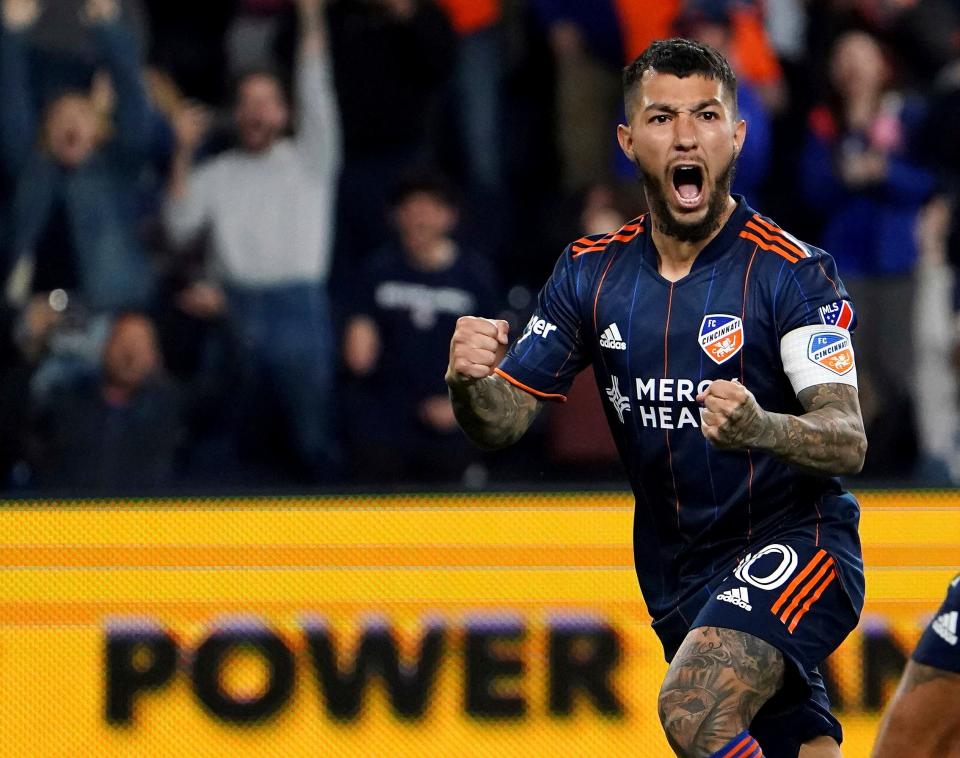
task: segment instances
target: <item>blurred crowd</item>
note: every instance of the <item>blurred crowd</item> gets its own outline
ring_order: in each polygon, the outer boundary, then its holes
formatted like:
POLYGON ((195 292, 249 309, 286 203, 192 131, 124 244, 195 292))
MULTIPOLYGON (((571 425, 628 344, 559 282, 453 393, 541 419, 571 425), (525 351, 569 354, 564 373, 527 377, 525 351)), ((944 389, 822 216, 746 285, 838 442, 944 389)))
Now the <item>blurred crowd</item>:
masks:
POLYGON ((566 406, 543 415, 520 448, 490 457, 472 449, 457 430, 443 382, 449 336, 458 315, 500 316, 522 330, 538 288, 566 243, 582 235, 613 230, 644 209, 633 167, 616 151, 615 125, 623 119, 619 71, 653 40, 678 35, 706 41, 728 55, 740 80, 739 105, 749 127, 733 190, 796 235, 833 253, 857 307, 861 397, 870 445, 864 476, 874 481, 944 485, 960 482, 959 299, 953 273, 960 260, 960 6, 956 0, 207 0, 0 0, 0 487, 10 493, 116 494, 322 486, 485 486, 489 481, 576 479, 592 482, 618 474, 590 376, 579 377, 566 406))

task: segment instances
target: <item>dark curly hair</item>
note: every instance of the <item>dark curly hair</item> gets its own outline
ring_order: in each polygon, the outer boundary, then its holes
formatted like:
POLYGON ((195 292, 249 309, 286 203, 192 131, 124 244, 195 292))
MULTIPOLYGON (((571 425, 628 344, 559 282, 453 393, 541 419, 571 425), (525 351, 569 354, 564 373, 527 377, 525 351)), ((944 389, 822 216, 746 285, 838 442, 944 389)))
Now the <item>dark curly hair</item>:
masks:
POLYGON ((724 56, 712 47, 685 38, 673 38, 654 42, 630 64, 624 68, 622 77, 624 101, 629 113, 629 102, 646 71, 650 70, 683 78, 693 75, 700 75, 722 83, 726 94, 731 98, 734 114, 737 109, 737 83, 736 76, 724 56))

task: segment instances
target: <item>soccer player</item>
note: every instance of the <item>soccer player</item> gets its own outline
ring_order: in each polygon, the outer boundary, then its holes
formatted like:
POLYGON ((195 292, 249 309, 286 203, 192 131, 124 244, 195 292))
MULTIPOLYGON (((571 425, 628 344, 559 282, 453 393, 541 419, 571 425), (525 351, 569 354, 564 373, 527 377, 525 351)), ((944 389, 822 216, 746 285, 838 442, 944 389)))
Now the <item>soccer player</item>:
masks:
POLYGON ((874 749, 873 758, 958 758, 960 751, 960 649, 958 645, 958 617, 960 613, 960 574, 951 583, 945 600, 927 628, 906 667, 898 689, 885 714, 874 749))
POLYGON ((655 42, 623 72, 627 123, 618 127, 619 145, 639 169, 650 211, 609 234, 583 237, 564 250, 526 328, 509 349, 506 322, 463 316, 454 331, 446 380, 457 419, 467 435, 483 448, 503 448, 523 435, 545 400, 561 400, 576 373, 592 364, 608 421, 635 494, 634 546, 638 580, 670 665, 657 704, 667 739, 678 755, 689 758, 822 757, 840 755, 841 727, 832 715, 818 666, 857 624, 864 592, 857 503, 834 477, 859 471, 866 451, 850 332, 856 318, 831 256, 796 239, 728 191, 747 127, 737 114, 735 78, 726 60, 710 47, 680 39, 655 42))

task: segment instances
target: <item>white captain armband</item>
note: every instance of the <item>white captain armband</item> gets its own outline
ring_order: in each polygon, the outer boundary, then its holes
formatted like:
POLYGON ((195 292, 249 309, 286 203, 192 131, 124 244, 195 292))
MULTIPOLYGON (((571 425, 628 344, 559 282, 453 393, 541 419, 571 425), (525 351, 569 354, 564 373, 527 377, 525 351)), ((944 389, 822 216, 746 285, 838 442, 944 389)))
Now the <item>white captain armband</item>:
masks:
POLYGON ((817 324, 798 328, 785 335, 781 340, 781 356, 784 369, 796 394, 814 385, 832 383, 858 387, 854 353, 850 333, 844 328, 823 324, 817 324))

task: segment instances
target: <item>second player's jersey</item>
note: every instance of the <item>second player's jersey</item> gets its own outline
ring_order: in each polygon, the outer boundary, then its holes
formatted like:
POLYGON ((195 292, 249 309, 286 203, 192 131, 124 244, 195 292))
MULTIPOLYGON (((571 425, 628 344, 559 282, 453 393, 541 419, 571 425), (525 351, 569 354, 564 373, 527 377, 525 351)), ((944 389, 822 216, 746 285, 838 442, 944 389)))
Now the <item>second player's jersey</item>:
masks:
POLYGON ((749 546, 772 535, 796 530, 828 543, 831 525, 855 523, 860 514, 855 500, 834 480, 807 475, 760 451, 726 451, 715 448, 702 436, 697 395, 716 379, 743 382, 766 411, 802 414, 797 391, 824 382, 857 384, 849 331, 856 318, 831 256, 794 238, 739 200, 737 208, 716 237, 699 253, 689 274, 674 283, 661 276, 647 217, 641 217, 610 234, 581 238, 566 249, 540 295, 534 315, 497 370, 506 380, 540 397, 561 399, 578 371, 592 364, 608 421, 635 493, 634 548, 638 577, 651 614, 656 621, 705 592, 712 579, 733 568, 749 546))
POLYGON ((926 628, 912 656, 913 660, 921 664, 960 674, 960 598, 960 574, 950 582, 945 600, 926 628))

